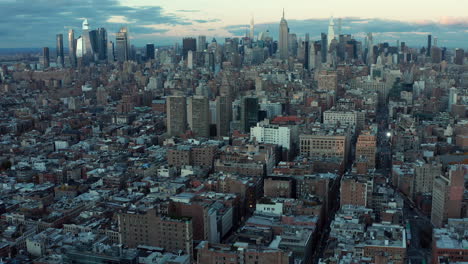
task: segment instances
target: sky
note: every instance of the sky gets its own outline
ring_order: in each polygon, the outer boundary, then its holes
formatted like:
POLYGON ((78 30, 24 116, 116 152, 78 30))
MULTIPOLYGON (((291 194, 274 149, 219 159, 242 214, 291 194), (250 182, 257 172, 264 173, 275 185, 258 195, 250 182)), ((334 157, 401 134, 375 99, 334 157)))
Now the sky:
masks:
POLYGON ((132 45, 141 46, 147 43, 154 43, 158 45, 167 45, 182 41, 182 37, 204 35, 210 40, 214 37, 219 41, 227 37, 244 35, 252 17, 255 21, 255 33, 268 30, 273 37, 277 39, 279 21, 284 7, 291 34, 295 33, 300 37, 309 32, 311 38, 318 40, 321 32, 327 32, 329 17, 342 18, 342 32, 362 39, 366 32, 373 32, 374 40, 394 43, 398 40, 403 41, 412 46, 426 45, 428 33, 438 37, 438 46, 457 47, 466 47, 468 38, 468 0, 398 0, 386 1, 364 0, 331 0, 321 1, 299 0, 125 0, 0 0, 0 48, 20 48, 55 47, 55 34, 64 33, 64 40, 69 27, 76 30, 75 36, 80 36, 82 19, 87 17, 91 28, 105 27, 109 32, 109 40, 113 40, 120 26, 127 25, 130 29, 132 45))

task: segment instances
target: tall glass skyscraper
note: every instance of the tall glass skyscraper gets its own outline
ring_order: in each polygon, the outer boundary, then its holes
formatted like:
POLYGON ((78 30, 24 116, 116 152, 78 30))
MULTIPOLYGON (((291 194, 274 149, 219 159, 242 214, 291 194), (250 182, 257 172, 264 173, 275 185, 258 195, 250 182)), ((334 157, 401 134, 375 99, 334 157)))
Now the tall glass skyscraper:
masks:
POLYGON ((327 34, 323 33, 321 33, 321 51, 320 49, 321 55, 321 61, 322 63, 326 63, 327 62, 328 46, 327 38, 327 34))
POLYGON ((127 27, 122 27, 116 34, 116 51, 115 49, 116 57, 117 61, 122 61, 120 62, 127 61, 129 58, 129 49, 128 32, 127 27))
POLYGON ((49 49, 48 47, 44 47, 43 50, 42 63, 44 68, 48 68, 50 65, 49 49))
POLYGON ((107 56, 107 60, 109 63, 113 63, 115 61, 114 54, 114 43, 112 41, 108 41, 110 42, 107 42, 107 50, 106 54, 107 56))
POLYGON ((62 66, 64 65, 64 57, 63 40, 63 34, 57 34, 56 37, 57 46, 56 47, 57 60, 56 62, 62 66))
POLYGON ((107 58, 107 32, 105 28, 98 28, 97 31, 97 47, 98 59, 101 60, 106 60, 107 58))
POLYGON ((183 54, 182 54, 184 59, 187 59, 188 52, 189 50, 194 51, 196 51, 197 47, 196 39, 194 38, 190 38, 191 37, 187 38, 183 38, 183 54))
POLYGON ((427 56, 431 56, 432 40, 432 35, 428 35, 427 38, 427 47, 426 54, 427 56))
POLYGON ((154 44, 147 44, 146 47, 146 60, 154 60, 155 58, 155 48, 154 44))
POLYGON ((197 48, 197 52, 203 52, 206 48, 206 37, 207 36, 202 35, 198 36, 197 48))
POLYGON ((84 64, 88 64, 90 62, 94 60, 94 55, 93 48, 91 40, 91 38, 89 30, 89 24, 87 19, 86 18, 83 22, 82 27, 83 31, 82 32, 81 40, 82 50, 81 48, 82 54, 82 59, 84 64))
POLYGON ((327 44, 328 48, 330 46, 332 42, 335 38, 334 21, 332 16, 329 21, 328 33, 327 40, 327 44))
POLYGON ((76 65, 76 41, 74 35, 74 31, 73 29, 69 29, 68 35, 69 55, 69 60, 71 67, 75 67, 76 65))

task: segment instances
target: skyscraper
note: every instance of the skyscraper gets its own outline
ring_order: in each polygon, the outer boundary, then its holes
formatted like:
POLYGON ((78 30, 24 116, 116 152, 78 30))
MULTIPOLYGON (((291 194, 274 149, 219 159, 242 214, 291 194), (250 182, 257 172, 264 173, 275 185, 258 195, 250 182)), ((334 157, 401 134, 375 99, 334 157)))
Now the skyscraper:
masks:
MULTIPOLYGON (((366 62, 369 66, 374 63, 374 49, 373 40, 373 36, 371 32, 369 32, 366 37, 366 41, 365 45, 366 45, 365 51, 366 49, 366 55, 365 53, 366 58, 366 62)), ((404 42, 403 43, 404 45, 404 42)))
POLYGON ((116 47, 115 54, 117 61, 123 62, 129 60, 129 49, 128 32, 127 27, 121 27, 119 31, 119 32, 116 33, 116 47))
POLYGON ((232 118, 232 105, 231 101, 228 96, 218 96, 216 99, 216 118, 217 136, 219 137, 228 136, 230 131, 230 122, 232 118))
POLYGON ((254 40, 254 18, 252 15, 250 23, 250 30, 249 34, 250 32, 249 36, 252 41, 254 40))
POLYGON ((338 21, 338 35, 339 37, 342 33, 342 18, 339 18, 338 21))
POLYGON ((98 31, 96 30, 90 30, 89 33, 90 40, 91 46, 93 53, 93 58, 96 60, 98 60, 98 31))
POLYGON ((241 103, 241 114, 240 118, 241 124, 241 128, 243 133, 248 133, 250 132, 250 128, 256 126, 257 122, 259 121, 258 118, 259 106, 258 102, 258 98, 254 97, 243 97, 241 103))
POLYGON ((334 22, 333 17, 330 17, 328 31, 328 40, 327 42, 328 48, 335 37, 334 26, 334 22))
POLYGON ((42 63, 44 68, 48 68, 50 65, 49 49, 48 47, 44 47, 43 50, 42 63))
POLYGON ((279 51, 280 59, 284 60, 289 58, 289 39, 288 41, 289 35, 289 30, 287 22, 285 19, 284 12, 284 8, 283 11, 283 15, 280 22, 279 29, 278 47, 279 51))
POLYGON ((304 46, 305 51, 304 52, 304 67, 305 69, 309 69, 309 65, 310 55, 309 57, 310 47, 309 42, 310 42, 309 38, 309 34, 307 33, 305 37, 304 46))
POLYGON ((311 69, 311 70, 316 68, 317 62, 316 54, 315 43, 313 40, 309 45, 309 69, 311 69))
POLYGON ((452 106, 458 102, 458 92, 457 88, 453 87, 449 89, 448 107, 448 111, 452 111, 452 106))
POLYGON ((194 61, 193 51, 189 50, 187 56, 187 66, 189 69, 193 69, 193 59, 194 61))
POLYGON ((200 35, 199 37, 198 35, 197 50, 195 51, 199 52, 203 52, 206 48, 206 36, 202 35, 200 35))
POLYGON ((458 47, 455 51, 455 54, 454 63, 458 65, 463 65, 464 61, 465 53, 464 55, 464 50, 459 48, 458 47))
POLYGON ((107 32, 105 28, 98 28, 97 31, 97 37, 96 41, 97 43, 97 47, 98 59, 102 61, 108 60, 107 59, 107 32))
POLYGON ((91 40, 91 38, 89 30, 89 24, 87 19, 86 18, 83 22, 82 27, 81 46, 82 46, 81 51, 82 59, 84 64, 86 64, 94 60, 94 55, 93 48, 91 40))
POLYGON ((196 40, 195 38, 183 38, 183 42, 182 53, 184 60, 187 59, 187 55, 189 50, 194 51, 196 51, 197 47, 196 40))
POLYGON ((69 52, 68 50, 69 55, 69 59, 71 67, 75 67, 76 65, 76 41, 74 35, 74 31, 73 29, 69 29, 68 36, 68 42, 69 52))
POLYGON ((155 48, 154 44, 147 44, 146 47, 146 59, 149 60, 154 60, 155 58, 155 48))
POLYGON ((64 57, 63 40, 63 34, 57 34, 56 36, 56 40, 57 44, 56 49, 57 57, 56 62, 62 66, 64 65, 64 57))
POLYGON ((426 56, 431 56, 432 39, 432 35, 428 35, 427 38, 427 43, 428 43, 427 45, 426 56))
POLYGON ((327 61, 328 48, 327 35, 325 33, 321 33, 321 51, 320 49, 321 55, 321 61, 322 63, 326 63, 327 61))
POLYGON ((111 63, 115 61, 114 50, 114 43, 112 41, 108 41, 110 42, 107 42, 107 53, 106 51, 107 56, 107 60, 110 64, 111 63))
POLYGON ((186 132, 187 124, 187 107, 186 98, 182 96, 170 96, 166 98, 167 126, 167 132, 169 136, 178 136, 186 132))
POLYGON ((188 122, 191 129, 195 136, 208 138, 210 134, 209 109, 209 101, 207 97, 201 96, 193 96, 188 99, 188 122))

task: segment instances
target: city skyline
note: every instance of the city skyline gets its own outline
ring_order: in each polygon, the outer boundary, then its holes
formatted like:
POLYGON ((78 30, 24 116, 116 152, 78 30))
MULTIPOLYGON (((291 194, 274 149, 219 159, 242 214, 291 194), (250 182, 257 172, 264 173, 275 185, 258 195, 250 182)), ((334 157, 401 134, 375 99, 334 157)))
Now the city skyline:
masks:
POLYGON ((79 29, 83 18, 89 19, 92 28, 104 27, 108 30, 110 39, 114 39, 116 33, 122 25, 128 25, 132 42, 139 47, 150 42, 159 45, 168 45, 180 40, 185 36, 207 35, 208 39, 247 35, 252 14, 255 20, 255 34, 268 30, 273 36, 277 36, 278 24, 281 18, 281 12, 284 7, 290 30, 300 37, 310 32, 311 39, 319 40, 321 32, 327 32, 329 17, 342 18, 344 33, 352 34, 357 38, 363 38, 367 32, 372 32, 378 41, 395 41, 399 39, 405 39, 409 45, 420 46, 425 44, 425 35, 430 34, 438 37, 440 46, 455 47, 464 47, 463 38, 467 36, 468 18, 460 14, 466 4, 452 0, 446 1, 445 5, 435 10, 428 5, 423 5, 423 1, 415 1, 401 6, 402 1, 396 1, 392 7, 386 7, 383 11, 376 7, 372 7, 367 0, 359 1, 355 6, 365 6, 369 8, 351 8, 345 1, 336 1, 332 3, 311 5, 299 0, 288 3, 274 3, 264 7, 257 3, 246 5, 246 1, 236 2, 235 6, 225 1, 210 3, 204 0, 172 3, 164 3, 160 6, 153 5, 148 1, 127 1, 105 0, 85 2, 71 1, 65 5, 57 5, 57 2, 43 1, 6 1, 0 4, 1 10, 6 10, 0 30, 2 39, 0 48, 20 47, 25 48, 52 46, 54 34, 66 34, 69 29, 79 29), (311 6, 311 11, 305 12, 298 6, 311 6), (437 10, 439 14, 451 14, 451 16, 440 16, 432 12, 437 10), (414 9, 411 16, 407 14, 408 10, 414 9), (419 9, 409 8, 419 4, 419 9), (50 12, 53 4, 54 13, 50 12))
POLYGON ((0 0, 0 159, 0 264, 87 264, 91 263, 154 264, 321 264, 354 263, 431 264, 468 263, 468 48, 465 42, 468 32, 468 19, 462 13, 468 5, 459 0, 447 0, 443 2, 393 0, 384 4, 369 0, 210 1, 206 0, 151 1, 143 0, 0 0))

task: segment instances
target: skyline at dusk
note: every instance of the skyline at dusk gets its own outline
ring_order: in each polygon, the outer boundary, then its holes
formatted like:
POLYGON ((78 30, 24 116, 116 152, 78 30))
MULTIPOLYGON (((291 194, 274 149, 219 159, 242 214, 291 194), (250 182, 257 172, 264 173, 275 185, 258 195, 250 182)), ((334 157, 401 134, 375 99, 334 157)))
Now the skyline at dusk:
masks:
POLYGON ((271 0, 171 0, 0 0, 0 264, 422 264, 468 263, 468 41, 468 0, 396 0, 384 2, 369 0, 271 0))
POLYGON ((352 34, 356 38, 363 38, 367 32, 372 32, 377 40, 391 42, 404 38, 409 45, 420 46, 426 44, 425 35, 431 34, 438 38, 440 45, 451 47, 464 47, 464 39, 468 34, 468 18, 462 12, 468 8, 468 3, 454 0, 447 1, 435 10, 432 5, 419 1, 393 1, 391 5, 384 8, 373 5, 371 1, 330 1, 322 4, 303 1, 276 2, 272 3, 240 1, 233 3, 226 1, 165 1, 156 4, 146 0, 132 1, 118 1, 114 0, 92 1, 29 1, 1 1, 0 8, 5 11, 1 19, 0 36, 2 40, 0 48, 34 48, 51 45, 54 34, 67 32, 70 28, 79 29, 83 18, 87 18, 93 28, 105 27, 112 38, 122 24, 130 28, 132 42, 138 47, 153 41, 157 45, 170 45, 186 36, 206 35, 210 41, 213 37, 222 41, 225 37, 244 36, 250 20, 254 16, 256 34, 268 30, 273 37, 277 37, 277 24, 281 17, 281 11, 284 7, 291 31, 301 37, 310 32, 311 39, 318 39, 321 32, 326 32, 329 17, 342 18, 344 33, 352 34))

